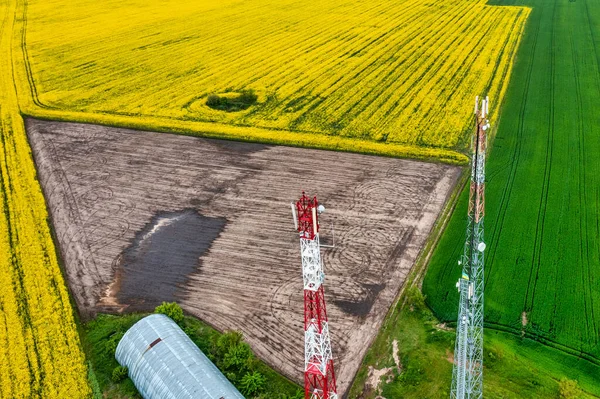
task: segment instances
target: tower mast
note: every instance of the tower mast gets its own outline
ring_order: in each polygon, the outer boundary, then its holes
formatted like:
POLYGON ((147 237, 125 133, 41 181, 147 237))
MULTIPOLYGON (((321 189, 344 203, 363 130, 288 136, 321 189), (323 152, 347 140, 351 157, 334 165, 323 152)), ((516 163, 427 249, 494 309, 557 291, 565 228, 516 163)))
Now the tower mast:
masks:
POLYGON ((475 107, 476 132, 473 138, 471 178, 466 238, 463 255, 458 263, 462 266, 462 275, 457 284, 460 295, 457 325, 457 333, 454 356, 453 373, 451 391, 451 399, 481 399, 483 395, 483 334, 484 306, 484 252, 486 245, 484 241, 484 207, 486 131, 490 127, 488 118, 489 104, 488 96, 480 102, 476 96, 475 107))
POLYGON ((311 198, 303 192, 301 198, 295 204, 291 203, 295 226, 300 235, 300 243, 304 291, 304 315, 305 349, 304 379, 305 393, 305 399, 338 399, 325 302, 323 285, 324 279, 323 266, 320 253, 319 230, 318 216, 325 209, 318 204, 316 196, 311 198))

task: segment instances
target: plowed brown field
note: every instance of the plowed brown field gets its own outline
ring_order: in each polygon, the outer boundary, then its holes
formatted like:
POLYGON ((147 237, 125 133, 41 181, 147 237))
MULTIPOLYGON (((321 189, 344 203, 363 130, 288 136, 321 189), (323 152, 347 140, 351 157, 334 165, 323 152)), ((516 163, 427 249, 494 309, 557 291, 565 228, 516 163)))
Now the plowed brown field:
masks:
POLYGON ((304 190, 316 195, 328 209, 322 218, 322 244, 332 244, 331 222, 335 230, 335 248, 323 248, 326 277, 325 286, 340 393, 346 390, 393 300, 415 260, 461 169, 452 166, 362 155, 214 140, 71 123, 47 122, 29 119, 26 125, 71 288, 81 312, 88 315, 100 311, 122 311, 150 309, 163 300, 178 300, 186 310, 221 329, 240 329, 258 355, 293 379, 300 380, 303 361, 302 284, 298 237, 294 230, 289 204, 304 190))

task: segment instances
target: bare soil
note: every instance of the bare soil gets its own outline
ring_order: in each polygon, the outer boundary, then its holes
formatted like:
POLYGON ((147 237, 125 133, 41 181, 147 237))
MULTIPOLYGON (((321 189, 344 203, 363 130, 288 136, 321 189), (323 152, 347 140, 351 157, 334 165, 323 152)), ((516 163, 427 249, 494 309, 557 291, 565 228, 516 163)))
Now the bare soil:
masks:
POLYGON ((258 355, 294 380, 302 380, 303 358, 302 280, 298 236, 294 231, 289 203, 306 190, 328 208, 322 216, 321 242, 331 244, 331 223, 335 229, 335 248, 324 248, 325 288, 339 390, 345 393, 387 311, 414 262, 459 175, 459 168, 446 165, 334 152, 214 140, 83 124, 26 120, 27 129, 65 267, 69 285, 82 315, 90 316, 100 311, 150 310, 163 300, 178 300, 186 311, 223 330, 240 329, 258 355))

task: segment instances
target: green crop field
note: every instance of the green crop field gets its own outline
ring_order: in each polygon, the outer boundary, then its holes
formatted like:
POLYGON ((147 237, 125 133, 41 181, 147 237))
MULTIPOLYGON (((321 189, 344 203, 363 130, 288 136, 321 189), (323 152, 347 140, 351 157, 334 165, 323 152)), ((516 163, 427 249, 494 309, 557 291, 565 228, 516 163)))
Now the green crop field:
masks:
MULTIPOLYGON (((531 337, 594 363, 600 363, 600 116, 597 110, 600 97, 600 2, 589 0, 542 0, 499 1, 497 5, 522 5, 533 7, 520 46, 487 166, 486 207, 486 320, 487 326, 531 337)), ((457 260, 463 248, 467 192, 464 193, 433 257, 423 287, 427 302, 442 320, 452 321, 456 318, 458 295, 455 285, 460 273, 457 260)))

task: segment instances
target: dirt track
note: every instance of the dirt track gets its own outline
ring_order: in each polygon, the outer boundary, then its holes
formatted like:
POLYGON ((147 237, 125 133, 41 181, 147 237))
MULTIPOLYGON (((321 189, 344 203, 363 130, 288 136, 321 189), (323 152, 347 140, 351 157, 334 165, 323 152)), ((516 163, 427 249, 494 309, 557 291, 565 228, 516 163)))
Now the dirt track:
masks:
POLYGON ((459 168, 443 165, 342 153, 222 141, 80 124, 48 122, 28 119, 26 125, 73 294, 83 315, 104 311, 150 309, 163 300, 178 300, 186 310, 220 329, 241 329, 254 350, 265 360, 295 380, 301 380, 303 367, 302 284, 298 237, 294 232, 289 203, 304 190, 317 195, 327 209, 322 218, 322 243, 331 243, 330 224, 335 226, 335 248, 323 250, 326 276, 325 288, 340 393, 345 392, 397 292, 400 288, 459 174, 459 168))

